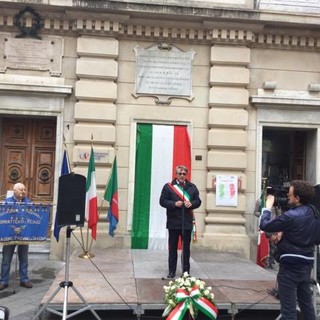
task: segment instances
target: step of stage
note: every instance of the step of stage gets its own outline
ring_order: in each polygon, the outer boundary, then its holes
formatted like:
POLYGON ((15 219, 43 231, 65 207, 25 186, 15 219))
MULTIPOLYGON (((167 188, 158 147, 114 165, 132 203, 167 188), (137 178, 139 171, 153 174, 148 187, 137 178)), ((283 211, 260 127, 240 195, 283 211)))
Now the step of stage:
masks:
POLYGON ((31 258, 40 257, 45 258, 43 257, 49 258, 50 254, 50 241, 45 241, 47 242, 36 243, 38 244, 33 244, 29 245, 29 257, 31 258))
MULTIPOLYGON (((29 258, 32 259, 43 258, 48 259, 50 255, 50 241, 48 241, 44 242, 31 244, 29 246, 29 258)), ((2 245, 0 250, 1 252, 2 254, 2 245)))

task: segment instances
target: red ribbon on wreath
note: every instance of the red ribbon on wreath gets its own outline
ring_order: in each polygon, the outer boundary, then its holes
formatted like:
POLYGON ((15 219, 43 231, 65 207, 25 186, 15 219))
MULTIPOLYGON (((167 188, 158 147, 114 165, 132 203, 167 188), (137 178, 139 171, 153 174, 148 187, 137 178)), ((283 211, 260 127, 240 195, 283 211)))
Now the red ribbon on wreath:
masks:
POLYGON ((177 289, 176 298, 178 303, 177 305, 168 316, 167 320, 182 320, 187 310, 189 310, 192 318, 195 319, 197 314, 199 310, 211 319, 215 320, 217 318, 218 310, 216 306, 211 302, 207 299, 202 296, 197 286, 194 286, 189 295, 186 290, 182 289, 177 289))

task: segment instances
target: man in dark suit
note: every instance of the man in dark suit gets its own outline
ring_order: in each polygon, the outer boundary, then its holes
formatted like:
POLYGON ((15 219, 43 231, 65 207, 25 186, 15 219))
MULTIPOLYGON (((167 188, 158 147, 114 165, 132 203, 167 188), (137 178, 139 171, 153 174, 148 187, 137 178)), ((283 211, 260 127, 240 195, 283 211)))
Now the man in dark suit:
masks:
POLYGON ((183 165, 177 165, 176 170, 175 179, 170 183, 165 184, 162 190, 159 202, 161 206, 167 209, 167 224, 166 226, 169 232, 169 256, 168 261, 169 269, 168 278, 174 278, 176 273, 177 261, 178 253, 177 253, 179 237, 181 236, 183 245, 182 258, 182 271, 190 273, 190 247, 194 216, 193 210, 201 206, 201 201, 199 197, 199 192, 197 188, 194 184, 187 180, 188 169, 183 165))

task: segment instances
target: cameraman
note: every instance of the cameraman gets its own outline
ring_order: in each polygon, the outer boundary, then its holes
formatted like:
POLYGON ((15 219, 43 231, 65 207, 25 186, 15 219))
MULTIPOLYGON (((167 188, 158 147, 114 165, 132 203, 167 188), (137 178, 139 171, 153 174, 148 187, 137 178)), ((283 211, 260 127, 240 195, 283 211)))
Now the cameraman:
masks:
MULTIPOLYGON (((277 233, 273 233, 265 232, 265 235, 268 240, 269 246, 269 254, 267 258, 262 264, 257 263, 262 266, 267 268, 274 269, 275 261, 274 255, 275 253, 277 240, 277 233)), ((260 218, 262 212, 261 203, 261 196, 260 198, 256 200, 254 214, 256 217, 260 218)), ((271 220, 272 220, 281 213, 281 208, 273 206, 271 209, 271 220)), ((265 198, 270 194, 274 194, 274 191, 272 187, 268 186, 267 186, 264 192, 263 197, 266 197, 265 198)))
POLYGON ((275 197, 272 195, 267 196, 266 207, 263 211, 260 224, 260 229, 266 232, 282 232, 282 236, 277 246, 278 254, 278 259, 280 266, 277 277, 281 310, 281 319, 286 320, 293 320, 297 319, 296 306, 296 299, 305 320, 316 320, 315 310, 314 309, 310 284, 311 271, 313 267, 314 255, 314 238, 312 226, 315 218, 313 210, 308 206, 314 197, 314 188, 307 182, 298 180, 294 180, 290 184, 288 195, 289 204, 291 208, 271 221, 271 209, 274 204, 275 197))

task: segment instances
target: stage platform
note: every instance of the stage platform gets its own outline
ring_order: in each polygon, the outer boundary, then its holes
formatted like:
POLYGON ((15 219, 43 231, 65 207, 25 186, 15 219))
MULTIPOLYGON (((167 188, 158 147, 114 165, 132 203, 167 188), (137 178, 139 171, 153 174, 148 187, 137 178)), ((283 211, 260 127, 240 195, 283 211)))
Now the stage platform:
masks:
MULTIPOLYGON (((127 310, 131 309, 138 319, 147 310, 161 310, 165 309, 163 285, 168 285, 169 280, 161 280, 167 273, 167 251, 116 249, 93 249, 95 257, 91 259, 80 258, 81 251, 75 250, 70 258, 69 269, 69 278, 75 288, 83 297, 89 306, 94 310, 127 310)), ((276 286, 276 273, 259 267, 251 261, 232 253, 218 253, 207 250, 203 251, 193 250, 191 256, 191 275, 204 280, 207 284, 212 286, 218 308, 222 310, 227 310, 229 314, 234 315, 243 309, 268 310, 278 310, 280 306, 278 300, 266 292, 276 286)), ((46 308, 52 308, 52 310, 63 310, 64 298, 66 289, 59 287, 60 283, 65 280, 65 269, 62 269, 57 276, 41 302, 40 309, 50 301, 46 308)), ((80 298, 70 287, 67 291, 67 304, 69 312, 79 310, 85 306, 80 298)))

